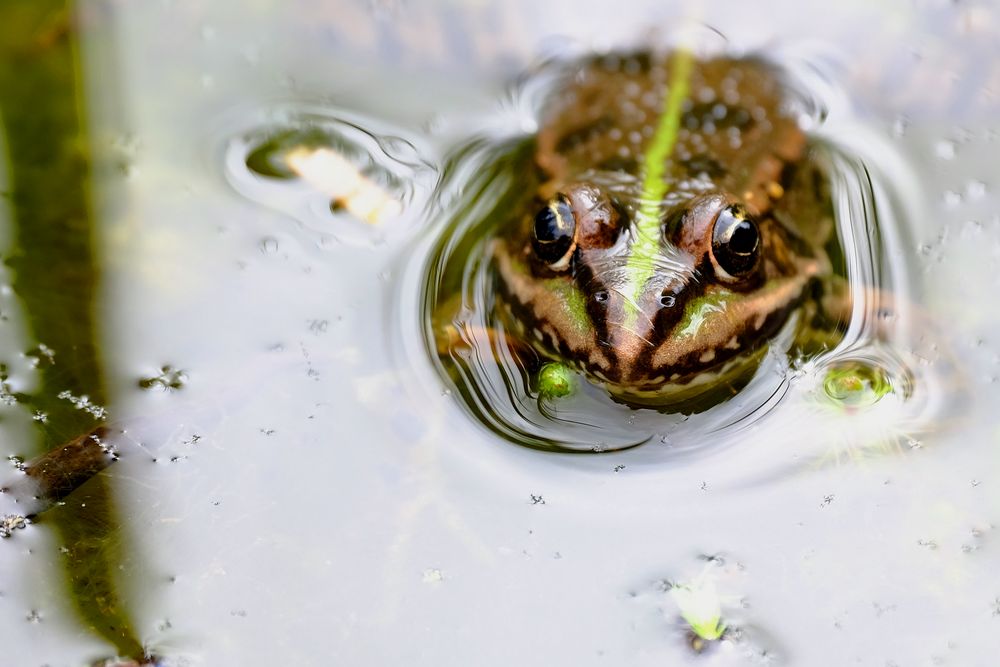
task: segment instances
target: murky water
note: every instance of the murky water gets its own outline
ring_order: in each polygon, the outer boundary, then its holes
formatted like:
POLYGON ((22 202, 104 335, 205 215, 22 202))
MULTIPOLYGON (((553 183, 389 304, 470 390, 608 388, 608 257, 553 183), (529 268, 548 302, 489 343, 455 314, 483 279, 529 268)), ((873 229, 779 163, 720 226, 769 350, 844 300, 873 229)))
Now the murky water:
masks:
MULTIPOLYGON (((94 2, 8 13, 0 104, 4 133, 4 198, 0 422, 4 454, 28 462, 105 422, 119 460, 0 541, 0 665, 87 665, 115 656, 157 655, 164 665, 380 664, 745 664, 986 665, 1000 647, 1000 578, 996 573, 1000 322, 989 298, 1000 286, 1000 220, 995 169, 1000 82, 996 61, 1000 16, 986 3, 850 3, 806 13, 795 3, 773 2, 766 15, 746 2, 703 8, 638 2, 634 7, 360 3, 175 3, 94 2), (572 411, 543 414, 525 383, 487 354, 467 361, 480 392, 470 399, 427 353, 425 287, 442 250, 464 253, 446 227, 460 210, 473 225, 491 205, 511 166, 481 169, 536 130, 535 100, 547 90, 539 59, 665 41, 686 14, 705 21, 704 49, 757 50, 796 70, 825 113, 809 131, 835 148, 837 207, 847 273, 856 297, 851 325, 833 353, 801 359, 770 352, 750 385, 720 407, 691 416, 629 409, 584 383, 572 411), (289 178, 287 154, 302 146, 333 149, 361 174, 362 203, 328 186, 321 173, 341 163, 321 151, 297 156, 309 175, 289 178), (576 449, 605 449, 600 455, 568 455, 512 445, 511 428, 576 449), (511 427, 513 408, 535 411, 511 427)), ((25 514, 31 497, 6 493, 2 515, 25 514)), ((2 483, 13 488, 26 477, 12 465, 2 483)))

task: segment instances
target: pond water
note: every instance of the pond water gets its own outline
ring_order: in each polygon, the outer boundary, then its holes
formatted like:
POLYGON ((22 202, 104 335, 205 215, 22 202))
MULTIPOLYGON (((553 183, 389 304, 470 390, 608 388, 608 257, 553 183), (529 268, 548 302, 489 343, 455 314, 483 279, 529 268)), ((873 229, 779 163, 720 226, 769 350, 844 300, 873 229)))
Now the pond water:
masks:
MULTIPOLYGON (((1000 285, 1000 206, 995 155, 1000 142, 1000 16, 988 2, 847 2, 807 11, 795 2, 743 3, 580 3, 214 2, 94 2, 6 10, 0 112, 3 143, 0 442, 12 466, 1 482, 16 491, 17 465, 107 422, 119 460, 0 541, 0 665, 75 666, 148 654, 164 665, 460 664, 985 665, 1000 649, 999 502, 1000 317, 991 297, 1000 285), (569 438, 587 448, 643 433, 640 448, 581 455, 518 447, 471 416, 460 390, 427 354, 424 299, 430 263, 450 212, 467 199, 478 174, 474 147, 534 132, 545 58, 671 42, 680 23, 694 18, 697 47, 712 52, 759 52, 798 71, 827 112, 811 128, 861 157, 849 173, 871 175, 872 201, 844 189, 848 270, 891 292, 897 314, 888 344, 848 347, 810 367, 772 355, 758 382, 719 408, 692 418, 604 403, 601 433, 569 438), (339 196, 308 178, 291 178, 273 155, 302 144, 331 145, 395 203, 330 206, 339 196), (827 368, 884 368, 895 389, 867 406, 831 405, 827 368)), ((27 514, 33 500, 7 492, 0 515, 27 514)))

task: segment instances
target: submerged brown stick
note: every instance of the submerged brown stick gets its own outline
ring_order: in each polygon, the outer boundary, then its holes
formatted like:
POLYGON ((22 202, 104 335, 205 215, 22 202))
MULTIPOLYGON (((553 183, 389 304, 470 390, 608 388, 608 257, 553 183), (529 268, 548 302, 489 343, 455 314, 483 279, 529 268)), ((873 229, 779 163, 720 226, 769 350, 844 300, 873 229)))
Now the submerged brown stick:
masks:
POLYGON ((110 428, 102 425, 87 433, 20 466, 18 478, 0 487, 0 491, 15 505, 16 512, 3 515, 0 521, 0 536, 7 537, 12 530, 23 527, 29 519, 44 511, 67 496, 106 468, 119 457, 109 441, 113 432, 110 428))
POLYGON ((38 457, 23 467, 26 475, 36 486, 36 496, 41 500, 52 502, 60 500, 107 467, 117 459, 117 455, 107 441, 111 431, 105 426, 99 426, 92 431, 38 457))

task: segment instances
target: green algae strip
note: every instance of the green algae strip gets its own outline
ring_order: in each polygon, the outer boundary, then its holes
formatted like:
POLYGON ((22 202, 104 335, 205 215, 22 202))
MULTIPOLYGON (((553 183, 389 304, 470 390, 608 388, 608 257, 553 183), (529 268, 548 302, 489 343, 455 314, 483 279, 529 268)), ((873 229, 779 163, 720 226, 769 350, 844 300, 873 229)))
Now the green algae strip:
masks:
MULTIPOLYGON (((65 392, 103 406, 107 401, 98 349, 94 308, 100 274, 91 243, 94 224, 89 197, 92 177, 79 53, 79 39, 74 3, 63 0, 36 0, 0 5, 0 129, 3 133, 9 179, 8 197, 12 241, 3 258, 13 274, 13 289, 21 307, 7 315, 55 354, 49 359, 39 356, 37 387, 15 395, 23 410, 47 415, 44 422, 37 422, 34 442, 17 443, 18 453, 28 458, 56 447, 94 428, 100 419, 59 396, 65 392)), ((35 530, 51 530, 56 535, 68 602, 77 612, 80 626, 109 643, 109 653, 139 659, 144 652, 118 587, 124 564, 136 558, 126 547, 114 495, 106 477, 98 474, 38 518, 35 530)))
POLYGON ((659 250, 660 206, 669 188, 666 178, 666 163, 674 149, 680 124, 682 105, 689 92, 693 55, 688 49, 679 49, 672 58, 670 75, 659 122, 643 161, 643 184, 639 210, 637 216, 636 235, 627 264, 627 274, 630 278, 631 287, 629 294, 632 306, 628 321, 633 324, 639 312, 638 301, 646 283, 652 276, 655 269, 655 257, 659 250))

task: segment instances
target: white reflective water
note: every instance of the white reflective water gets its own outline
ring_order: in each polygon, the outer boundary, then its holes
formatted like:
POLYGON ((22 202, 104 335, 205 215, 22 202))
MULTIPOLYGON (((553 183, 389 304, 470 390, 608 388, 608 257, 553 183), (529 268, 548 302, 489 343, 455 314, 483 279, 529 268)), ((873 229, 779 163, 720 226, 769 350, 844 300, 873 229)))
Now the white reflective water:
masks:
MULTIPOLYGON (((994 413, 1000 396, 1000 223, 995 156, 1000 140, 1000 72, 994 65, 1000 16, 985 3, 848 2, 805 10, 799 2, 721 3, 710 8, 666 3, 508 3, 200 3, 174 2, 102 4, 115 24, 115 43, 87 44, 95 142, 127 159, 128 169, 98 192, 104 284, 101 313, 112 416, 130 425, 133 447, 109 470, 135 550, 119 572, 142 641, 176 665, 497 665, 590 664, 983 665, 1000 650, 999 424, 994 413), (289 109, 369 121, 366 130, 405 137, 425 161, 440 168, 447 149, 486 128, 531 130, 531 117, 506 94, 509 82, 547 52, 637 45, 661 38, 680 17, 697 13, 735 48, 806 53, 848 93, 841 113, 858 127, 836 129, 838 140, 887 142, 916 182, 887 243, 908 279, 891 285, 908 306, 906 345, 889 351, 916 371, 911 400, 887 400, 853 417, 809 407, 821 390, 806 374, 768 414, 724 447, 697 449, 712 429, 680 422, 664 442, 602 456, 563 456, 512 446, 471 420, 428 361, 420 334, 422 269, 436 229, 423 211, 435 174, 420 174, 404 216, 385 234, 344 231, 336 215, 234 177, 227 151, 247 133, 286 121, 289 109), (690 583, 711 579, 732 638, 700 656, 691 653, 670 583, 690 583), (176 391, 143 391, 137 383, 168 365, 185 373, 176 391), (936 417, 907 423, 911 411, 936 417), (106 69, 109 48, 118 70, 106 69)), ((79 665, 109 653, 77 625, 59 589, 57 546, 41 525, 1 542, 0 646, 21 665, 79 665)))

